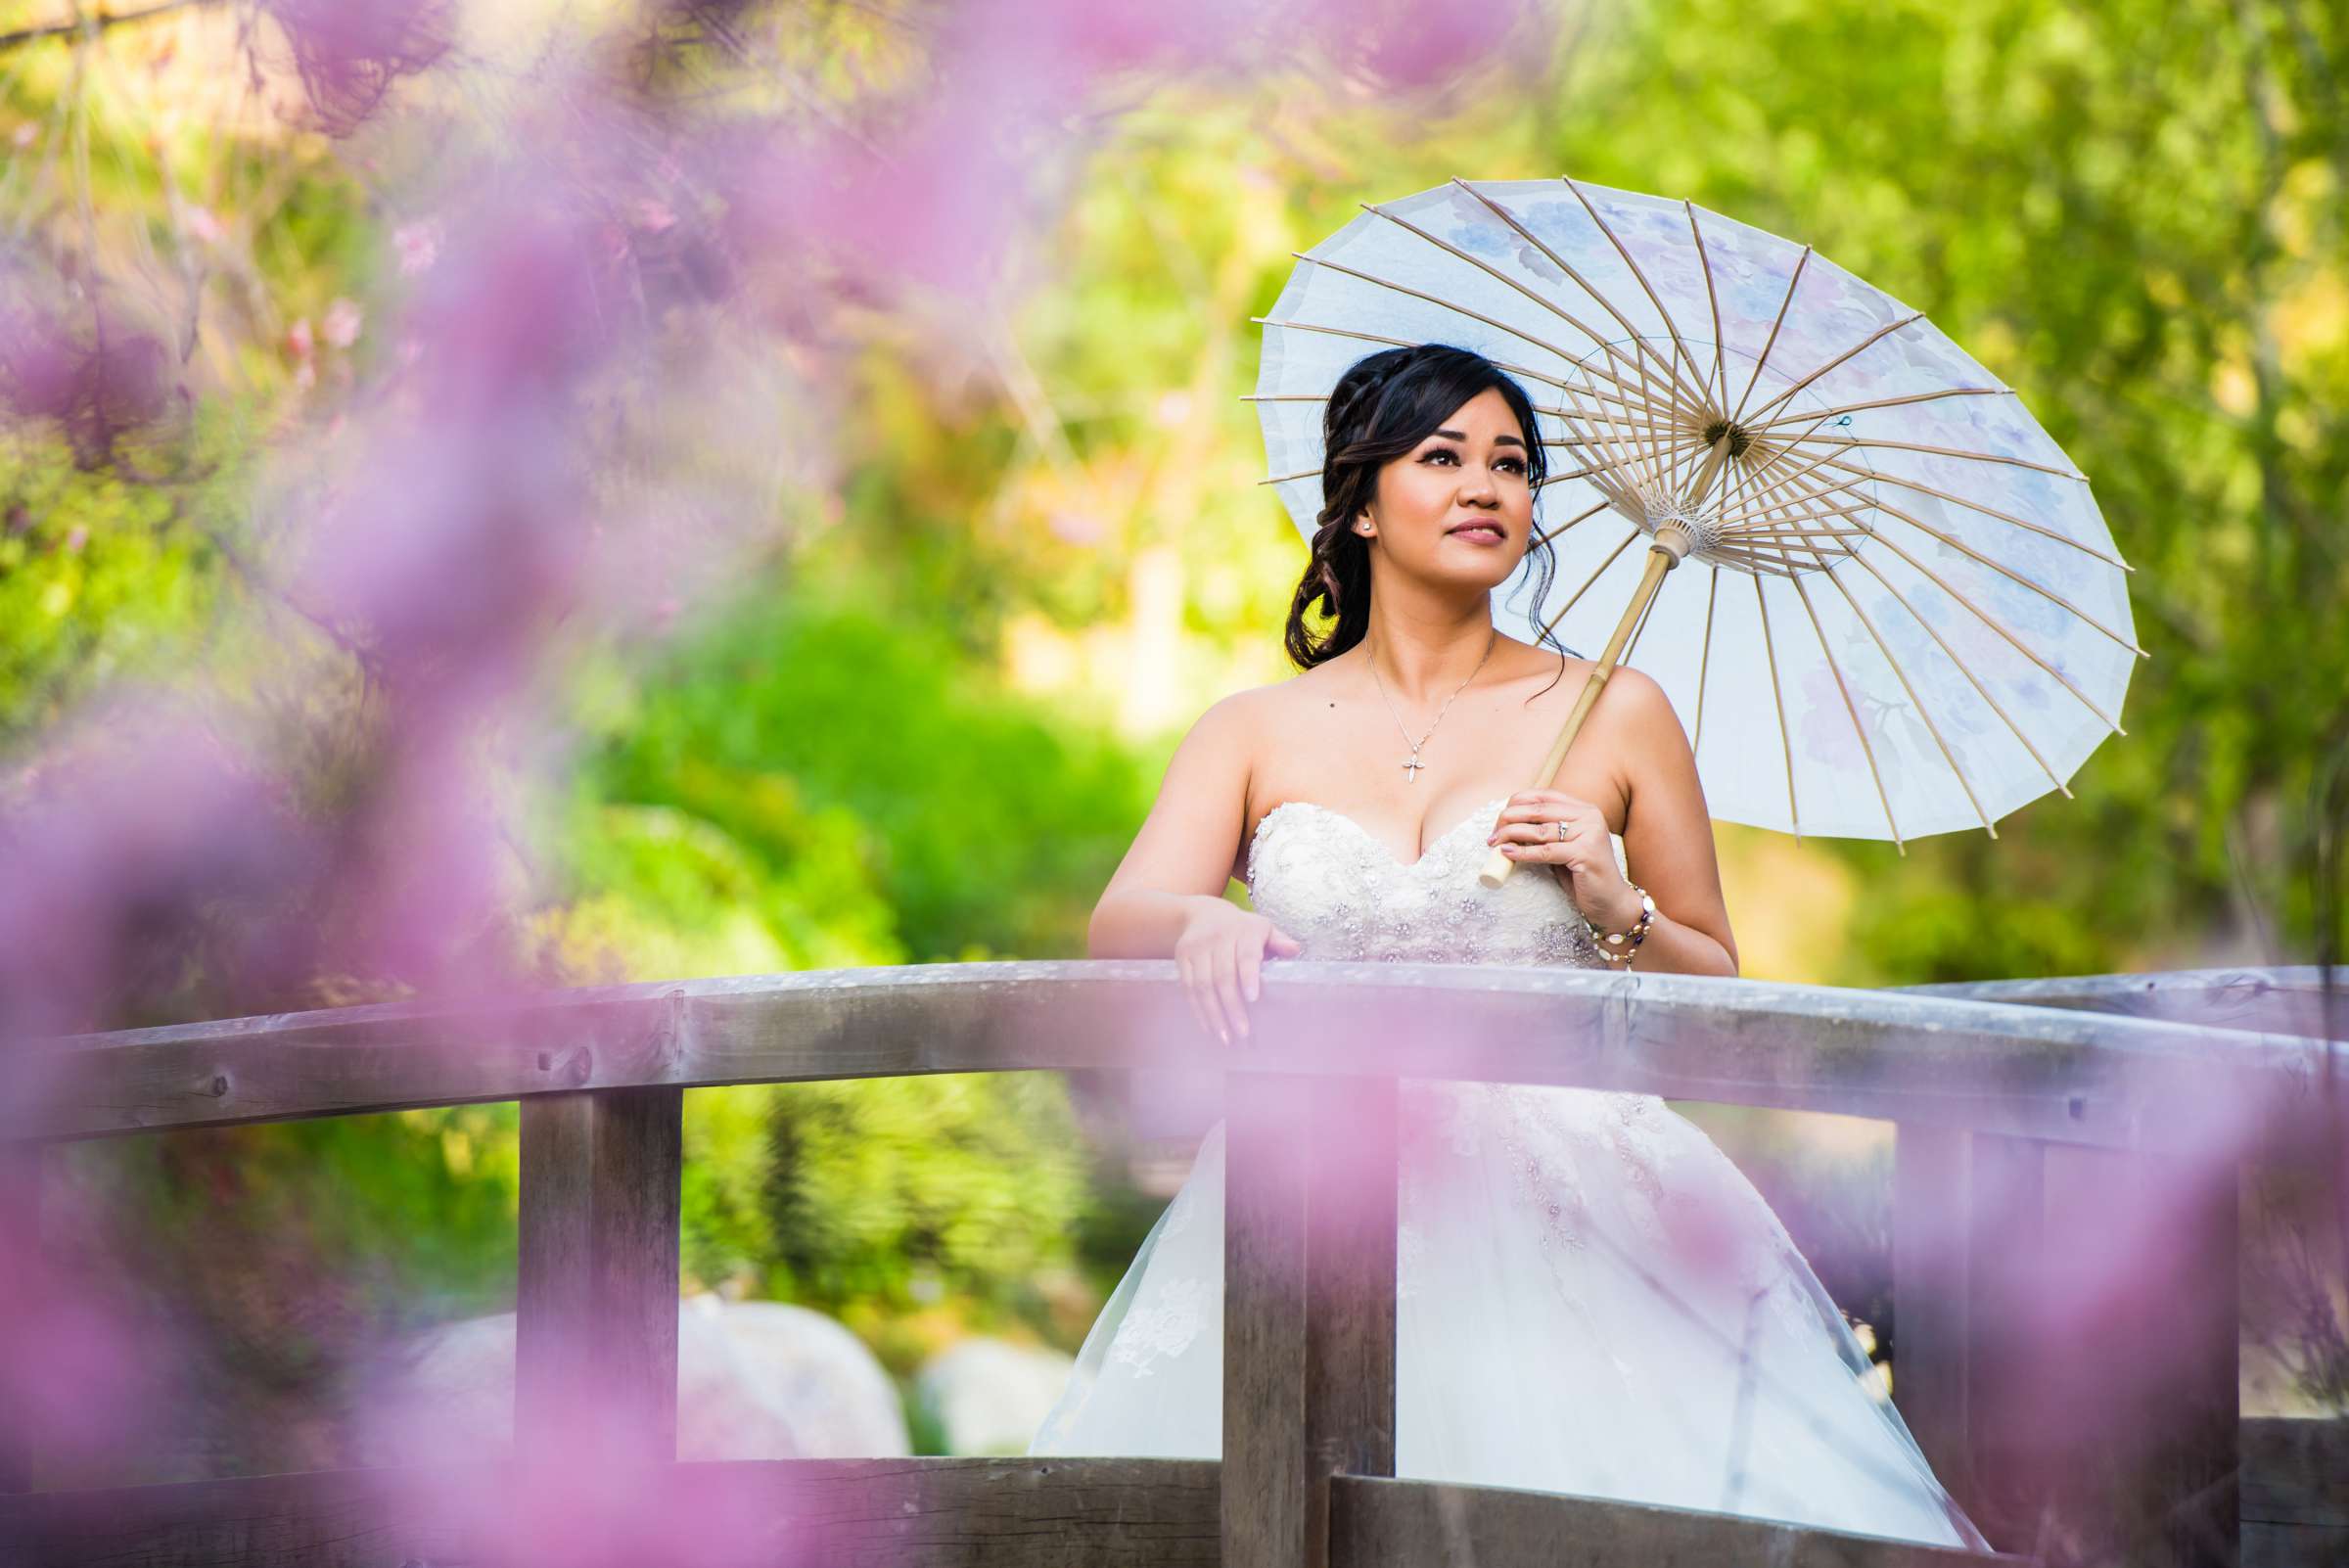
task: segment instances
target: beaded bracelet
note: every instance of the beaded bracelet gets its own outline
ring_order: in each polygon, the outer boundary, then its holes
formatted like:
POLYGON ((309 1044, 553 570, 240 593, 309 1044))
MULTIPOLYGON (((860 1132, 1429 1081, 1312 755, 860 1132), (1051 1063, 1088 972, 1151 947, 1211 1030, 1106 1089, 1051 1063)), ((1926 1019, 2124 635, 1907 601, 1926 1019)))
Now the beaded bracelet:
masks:
POLYGON ((1632 885, 1640 898, 1641 912, 1633 926, 1623 933, 1604 934, 1585 916, 1586 924, 1602 960, 1611 965, 1631 966, 1658 912, 1652 899, 1643 888, 1632 885))

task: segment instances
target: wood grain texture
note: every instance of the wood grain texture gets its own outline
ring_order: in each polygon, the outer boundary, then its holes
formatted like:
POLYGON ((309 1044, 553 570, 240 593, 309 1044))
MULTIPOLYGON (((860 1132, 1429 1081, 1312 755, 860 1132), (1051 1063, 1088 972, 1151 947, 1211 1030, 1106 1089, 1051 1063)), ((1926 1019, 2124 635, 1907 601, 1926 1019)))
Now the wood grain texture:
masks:
POLYGON ((1961 1355, 1968 1415, 1970 1494, 1962 1499, 1993 1545, 2015 1551, 2033 1549, 2041 1539, 2064 1455, 2062 1435, 2050 1428, 2043 1402, 2051 1377, 2060 1375, 2064 1347, 2035 1338, 2032 1327, 2049 1293, 2045 1186, 2046 1146, 2034 1140, 1968 1134, 1961 1209, 1950 1241, 1967 1257, 1961 1355))
POLYGON ((522 1105, 515 1409, 518 1453, 579 1455, 582 1445, 640 1464, 675 1459, 681 1171, 681 1089, 655 1087, 542 1096, 522 1105))
POLYGON ((2143 1568, 2233 1568, 2239 1560, 2238 1190, 2233 1164, 2205 1167, 2117 1151, 2053 1148, 2044 1154, 2047 1299, 2094 1308, 2070 1313, 2072 1328, 2044 1324, 2045 1340, 2032 1346, 2028 1390, 2020 1390, 2001 1428, 2053 1425, 2061 1447, 2017 1452, 2045 1477, 2060 1535, 2143 1568))
POLYGON ((1479 1568, 1718 1568, 1730 1564, 1773 1568, 1957 1568, 2021 1560, 1845 1535, 1736 1516, 1549 1494, 1401 1481, 1346 1478, 1334 1483, 1332 1559, 1348 1568, 1425 1568, 1438 1564, 1479 1568))
MULTIPOLYGON (((899 1568, 1210 1568, 1218 1563, 1219 1467, 1214 1461, 1021 1458, 756 1462, 676 1465, 646 1497, 728 1526, 704 1551, 671 1550, 664 1564, 760 1564, 772 1568, 868 1562, 899 1568)), ((511 1466, 479 1472, 344 1471, 0 1499, 0 1562, 14 1568, 392 1568, 405 1564, 494 1563, 483 1541, 498 1537, 497 1503, 516 1495, 511 1466)), ((1722 1516, 1545 1495, 1362 1479, 1333 1483, 1335 1559, 1349 1568, 1458 1563, 1484 1568, 1713 1568, 1717 1564, 1768 1564, 1774 1568, 1931 1568, 1987 1560, 1722 1516)), ((2257 1420, 2243 1423, 2245 1568, 2331 1568, 2349 1558, 2349 1421, 2257 1420)))
POLYGON ((1313 1534, 1313 1462, 1308 1444, 1307 1228, 1309 1080, 1277 1077, 1233 1084, 1226 1100, 1221 1557, 1229 1568, 1304 1568, 1320 1547, 1313 1534))
MULTIPOLYGON (((1340 1473, 1391 1477, 1395 1465, 1399 1184, 1397 1082, 1354 1079, 1311 1081, 1311 1163, 1307 1176, 1307 1447, 1316 1477, 1340 1473)), ((1315 1489, 1313 1531, 1326 1537, 1326 1488, 1315 1489)))
POLYGON ((1234 1086, 1226 1123, 1222 1550, 1228 1564, 1326 1566, 1330 1476, 1340 1473, 1392 1474, 1395 1449, 1397 1096, 1392 1081, 1272 1078, 1234 1086))
POLYGON ((2241 1422, 2240 1442, 2243 1464, 2240 1503, 2243 1568, 2335 1568, 2349 1561, 2349 1419, 2253 1418, 2241 1422))
MULTIPOLYGON (((1688 976, 1443 965, 1282 963, 1267 966, 1256 1038, 1228 1057, 1232 1070, 1321 1076, 1398 1076, 1582 1085, 1732 1104, 1813 1109, 2111 1148, 2192 1146, 2219 1102, 2284 1129, 2317 1122, 2347 1075, 2324 1076, 2325 1046, 2303 1037, 2212 1029, 2077 1008, 1688 976)), ((53 1138, 513 1098, 582 1089, 900 1076, 940 1072, 1197 1064, 1207 1052, 1168 962, 1070 962, 878 968, 538 994, 492 1005, 393 1004, 88 1037, 9 1051, 0 1139, 53 1138)))
MULTIPOLYGON (((868 1563, 897 1568, 1209 1568, 1217 1562, 1217 1465, 1213 1460, 933 1459, 700 1463, 648 1469, 606 1539, 562 1557, 568 1568, 604 1564, 686 1568, 828 1568, 868 1563)), ((16 1568, 393 1568, 407 1565, 532 1562, 528 1544, 549 1538, 528 1510, 534 1501, 592 1510, 603 1497, 533 1499, 520 1470, 501 1465, 480 1472, 414 1470, 327 1472, 0 1499, 0 1561, 16 1568)))
MULTIPOLYGON (((0 1391, 20 1387, 16 1361, 44 1354, 43 1331, 34 1326, 48 1292, 40 1233, 40 1188, 42 1154, 38 1145, 0 1145, 0 1391)), ((36 1422, 12 1412, 0 1413, 0 1495, 29 1491, 37 1482, 36 1422)))
POLYGON ((2335 970, 2330 987, 2319 966, 2279 966, 1943 984, 1900 988, 1905 993, 2099 1012, 2232 1030, 2349 1040, 2349 969, 2335 970))
POLYGON ((1970 1177, 1969 1133, 1955 1130, 1903 1125, 1896 1131, 1892 1223, 1894 1343, 1891 1356, 1895 1404, 1943 1486, 1971 1513, 1978 1511, 1971 1443, 1969 1278, 1973 1252, 1965 1194, 1970 1177))

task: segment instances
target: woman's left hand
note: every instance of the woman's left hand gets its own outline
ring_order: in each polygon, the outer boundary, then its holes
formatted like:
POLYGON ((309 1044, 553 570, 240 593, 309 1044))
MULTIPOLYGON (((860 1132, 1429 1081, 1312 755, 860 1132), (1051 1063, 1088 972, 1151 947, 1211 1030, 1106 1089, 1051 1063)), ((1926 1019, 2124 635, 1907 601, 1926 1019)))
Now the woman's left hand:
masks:
POLYGON ((1548 865, 1592 924, 1608 931, 1628 929, 1640 915, 1639 899, 1618 866, 1605 817, 1598 806, 1555 789, 1519 791, 1503 807, 1488 844, 1498 847, 1518 863, 1548 865))

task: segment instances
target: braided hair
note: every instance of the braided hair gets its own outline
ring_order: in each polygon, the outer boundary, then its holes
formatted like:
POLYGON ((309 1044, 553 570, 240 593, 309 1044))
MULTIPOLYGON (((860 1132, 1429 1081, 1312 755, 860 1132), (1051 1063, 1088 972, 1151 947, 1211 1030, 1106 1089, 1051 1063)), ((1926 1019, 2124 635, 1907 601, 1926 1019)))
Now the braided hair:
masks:
MULTIPOLYGON (((1517 382, 1480 354, 1450 345, 1432 344, 1382 350, 1359 359, 1341 375, 1324 407, 1323 496, 1308 564, 1293 598, 1285 629, 1285 652, 1300 669, 1333 659, 1361 641, 1367 629, 1371 579, 1368 542, 1350 527, 1375 497, 1379 472, 1388 462, 1408 454, 1463 404, 1486 390, 1499 391, 1527 438, 1527 479, 1537 496, 1545 477, 1545 451, 1539 439, 1534 409, 1517 382), (1328 620, 1318 631, 1308 623, 1313 613, 1328 620)), ((1554 553, 1545 541, 1538 544, 1536 605, 1546 599, 1554 571, 1554 553)))

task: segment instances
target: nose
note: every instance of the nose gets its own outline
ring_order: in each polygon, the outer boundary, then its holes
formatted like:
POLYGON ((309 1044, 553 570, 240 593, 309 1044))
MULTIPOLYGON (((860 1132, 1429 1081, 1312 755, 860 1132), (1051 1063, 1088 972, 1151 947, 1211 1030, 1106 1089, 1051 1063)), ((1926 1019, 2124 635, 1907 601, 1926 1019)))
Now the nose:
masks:
POLYGON ((1459 499, 1465 504, 1497 506, 1497 495, 1489 467, 1463 465, 1457 490, 1459 499))

